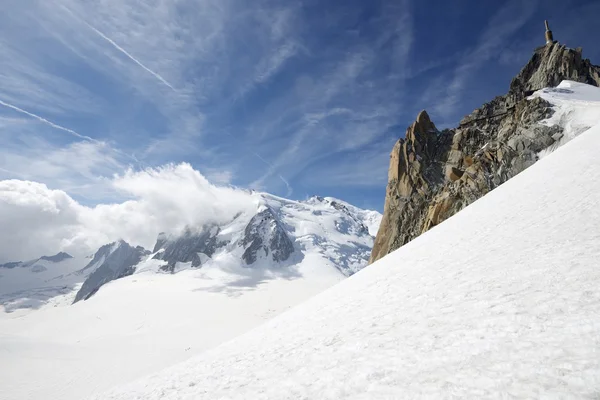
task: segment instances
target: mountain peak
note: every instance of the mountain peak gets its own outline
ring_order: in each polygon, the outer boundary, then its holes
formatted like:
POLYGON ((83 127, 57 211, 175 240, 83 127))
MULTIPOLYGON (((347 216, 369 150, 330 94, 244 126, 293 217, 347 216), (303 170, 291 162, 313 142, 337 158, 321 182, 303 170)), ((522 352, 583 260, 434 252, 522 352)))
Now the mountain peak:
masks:
POLYGON ((75 303, 81 300, 87 300, 97 292, 101 286, 111 281, 133 274, 135 271, 135 267, 149 252, 139 246, 133 247, 123 240, 118 241, 102 246, 96 253, 92 261, 79 272, 88 271, 92 271, 85 281, 75 297, 74 302, 75 303))
POLYGON ((416 121, 416 123, 420 126, 426 128, 430 128, 433 124, 426 110, 421 110, 417 116, 416 121))
POLYGON ((53 262, 59 262, 64 260, 67 259, 73 258, 72 256, 67 253, 63 252, 60 252, 52 256, 44 256, 40 257, 40 260, 43 260, 53 262))
POLYGON ((569 80, 588 84, 596 86, 600 86, 600 68, 594 65, 587 59, 582 58, 582 48, 572 49, 567 47, 563 44, 554 41, 536 49, 530 61, 526 64, 515 78, 511 81, 509 93, 517 101, 531 94, 535 91, 548 87, 555 87, 564 80, 569 80))
POLYGON ((555 112, 549 102, 539 97, 527 100, 533 92, 548 87, 555 87, 565 80, 600 86, 600 67, 592 65, 590 61, 582 58, 582 49, 571 49, 551 39, 546 45, 536 49, 531 59, 511 82, 509 92, 483 105, 464 118, 457 128, 439 132, 424 110, 419 113, 416 120, 408 127, 404 138, 398 140, 391 152, 383 219, 371 255, 372 262, 395 250, 446 219, 538 161, 540 151, 561 145, 562 127, 539 124, 555 112))

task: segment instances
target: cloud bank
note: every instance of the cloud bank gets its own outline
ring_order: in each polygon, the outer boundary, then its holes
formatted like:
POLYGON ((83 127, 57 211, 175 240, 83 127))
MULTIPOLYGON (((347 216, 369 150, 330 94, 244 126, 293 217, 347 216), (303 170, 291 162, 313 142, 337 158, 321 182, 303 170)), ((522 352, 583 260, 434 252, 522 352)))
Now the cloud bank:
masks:
POLYGON ((0 234, 0 262, 25 260, 64 251, 76 256, 90 255, 102 245, 122 238, 132 244, 152 248, 159 232, 163 231, 173 233, 180 231, 187 225, 198 226, 209 223, 220 223, 230 220, 239 212, 250 212, 257 207, 253 196, 248 192, 234 188, 213 185, 201 174, 186 163, 139 171, 130 170, 122 175, 115 176, 111 181, 112 187, 130 199, 120 203, 104 204, 88 207, 79 203, 62 190, 54 190, 41 183, 22 180, 0 180, 0 221, 4 222, 0 234))

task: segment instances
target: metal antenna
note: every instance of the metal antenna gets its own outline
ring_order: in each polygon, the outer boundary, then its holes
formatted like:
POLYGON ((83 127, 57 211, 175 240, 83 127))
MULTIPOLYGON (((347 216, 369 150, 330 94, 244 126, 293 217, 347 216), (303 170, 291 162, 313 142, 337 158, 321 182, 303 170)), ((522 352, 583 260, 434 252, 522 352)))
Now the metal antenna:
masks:
POLYGON ((546 19, 545 22, 545 27, 546 29, 545 34, 546 44, 550 44, 554 43, 552 31, 550 30, 548 21, 546 19))

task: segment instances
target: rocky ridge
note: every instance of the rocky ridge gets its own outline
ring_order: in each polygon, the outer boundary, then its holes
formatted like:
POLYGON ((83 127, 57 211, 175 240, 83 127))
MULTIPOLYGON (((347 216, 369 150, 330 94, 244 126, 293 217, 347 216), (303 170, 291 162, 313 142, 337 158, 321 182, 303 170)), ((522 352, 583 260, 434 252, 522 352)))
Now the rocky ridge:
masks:
POLYGON ((366 266, 374 235, 379 225, 380 214, 374 211, 362 210, 336 199, 314 197, 303 202, 289 200, 266 194, 256 194, 257 206, 255 212, 235 214, 230 221, 219 224, 208 224, 201 226, 188 226, 182 232, 173 234, 160 233, 151 252, 139 247, 133 247, 123 241, 112 243, 101 247, 87 265, 76 273, 87 277, 75 298, 75 302, 88 299, 96 293, 100 287, 113 280, 149 270, 173 274, 183 270, 201 268, 211 262, 219 264, 218 258, 224 255, 230 264, 242 268, 269 269, 292 268, 303 260, 306 253, 319 254, 326 261, 322 268, 334 267, 345 276, 349 276, 366 266))
POLYGON ((51 256, 43 256, 33 260, 25 261, 7 262, 9 263, 0 264, 0 268, 5 268, 9 269, 22 267, 23 268, 34 266, 45 268, 43 265, 35 265, 44 261, 54 263, 58 263, 64 260, 72 258, 72 256, 64 252, 60 252, 56 254, 51 256))
POLYGON ((134 247, 121 240, 117 242, 105 245, 98 250, 89 264, 79 272, 84 273, 92 271, 86 279, 76 295, 73 303, 83 300, 87 300, 92 296, 105 284, 111 281, 127 276, 132 275, 135 271, 135 267, 149 252, 140 246, 134 247))
POLYGON ((425 110, 419 113, 415 122, 407 129, 405 138, 399 140, 391 151, 383 219, 370 258, 371 263, 400 247, 448 218, 530 166, 537 161, 539 152, 557 143, 562 137, 561 128, 557 126, 549 127, 538 123, 552 115, 553 111, 551 104, 541 98, 527 99, 534 91, 547 87, 555 87, 564 79, 600 86, 600 67, 592 65, 589 60, 582 58, 582 49, 571 49, 555 41, 535 50, 532 58, 512 81, 507 95, 497 97, 465 117, 455 129, 438 130, 425 110))

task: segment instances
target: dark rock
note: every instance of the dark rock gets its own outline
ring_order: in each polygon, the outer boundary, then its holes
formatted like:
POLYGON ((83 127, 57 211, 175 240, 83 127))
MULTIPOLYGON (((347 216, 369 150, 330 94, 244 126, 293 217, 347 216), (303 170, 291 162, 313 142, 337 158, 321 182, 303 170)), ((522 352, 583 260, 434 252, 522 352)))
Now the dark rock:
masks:
POLYGON ((168 235, 164 232, 160 232, 157 238, 157 241, 151 253, 155 253, 161 249, 164 248, 168 240, 168 235))
POLYGON ((75 303, 81 300, 87 300, 92 296, 105 284, 111 281, 119 279, 126 276, 132 275, 135 271, 135 266, 141 261, 143 257, 149 254, 146 250, 139 246, 135 248, 123 241, 106 245, 100 248, 92 260, 82 271, 94 269, 89 275, 76 295, 74 302, 75 303))
POLYGON ((55 255, 51 256, 42 256, 39 260, 43 260, 57 263, 63 261, 63 260, 73 258, 72 256, 67 253, 63 252, 60 252, 55 255))
POLYGON ((2 264, 0 264, 0 268, 5 268, 10 269, 22 266, 23 262, 19 261, 15 262, 10 262, 2 264))
POLYGON ((268 257, 275 262, 281 262, 287 260, 294 251, 294 245, 287 235, 283 227, 269 208, 267 208, 254 216, 245 228, 244 235, 241 243, 245 250, 242 256, 247 265, 255 263, 264 252, 264 257, 268 257))
POLYGON ((154 252, 164 249, 163 251, 156 254, 153 259, 165 260, 168 263, 160 269, 164 271, 174 272, 177 261, 185 263, 190 262, 193 268, 201 267, 202 261, 199 253, 205 254, 206 256, 211 257, 217 249, 227 244, 218 240, 219 227, 212 227, 208 226, 197 232, 187 228, 182 235, 172 238, 167 237, 165 234, 160 234, 154 248, 154 252))

